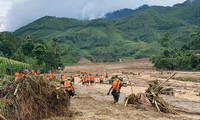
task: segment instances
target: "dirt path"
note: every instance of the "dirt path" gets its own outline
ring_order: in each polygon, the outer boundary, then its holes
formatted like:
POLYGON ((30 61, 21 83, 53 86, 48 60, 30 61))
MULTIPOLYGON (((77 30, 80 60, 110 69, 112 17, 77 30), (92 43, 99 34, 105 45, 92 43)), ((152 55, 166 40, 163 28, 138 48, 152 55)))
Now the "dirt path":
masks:
MULTIPOLYGON (((187 72, 175 71, 179 73, 174 79, 170 79, 163 87, 171 87, 176 90, 175 95, 171 97, 167 96, 162 97, 173 105, 180 108, 187 109, 190 113, 179 112, 179 115, 163 114, 158 112, 153 108, 149 107, 145 109, 137 109, 134 107, 123 107, 124 98, 131 93, 131 87, 122 88, 121 93, 120 100, 118 104, 113 104, 113 99, 111 95, 107 96, 106 94, 110 86, 110 85, 101 84, 97 84, 94 86, 89 86, 89 87, 77 85, 76 86, 78 96, 71 100, 71 109, 74 114, 70 119, 77 120, 123 120, 161 120, 172 120, 170 119, 179 120, 200 120, 200 115, 196 114, 190 114, 196 112, 200 112, 200 97, 196 95, 196 91, 200 90, 200 72, 187 72), (187 78, 194 80, 193 82, 176 80, 178 79, 187 78)), ((160 71, 153 70, 153 65, 146 59, 142 59, 138 60, 130 61, 125 61, 121 63, 101 63, 95 64, 87 61, 82 64, 80 61, 78 65, 66 67, 62 74, 70 75, 72 73, 77 74, 78 71, 86 71, 93 74, 105 74, 105 72, 108 72, 110 77, 116 74, 124 77, 125 82, 126 81, 130 80, 133 84, 133 92, 136 94, 140 92, 144 92, 147 88, 149 83, 153 80, 163 81, 166 77, 170 76, 167 71, 163 71, 163 73, 161 76, 160 71), (132 74, 128 74, 129 78, 124 74, 121 73, 124 72, 130 73, 132 74), (133 75, 132 73, 140 73, 140 75, 133 75)), ((80 80, 77 76, 76 78, 76 83, 80 80)), ((58 120, 63 120, 66 118, 60 118, 58 120)))

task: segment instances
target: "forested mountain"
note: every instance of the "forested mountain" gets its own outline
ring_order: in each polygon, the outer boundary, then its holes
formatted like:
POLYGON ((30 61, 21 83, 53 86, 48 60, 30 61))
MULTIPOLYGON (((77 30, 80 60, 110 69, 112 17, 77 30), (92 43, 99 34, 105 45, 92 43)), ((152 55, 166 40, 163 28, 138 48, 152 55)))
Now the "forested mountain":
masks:
POLYGON ((125 9, 118 10, 113 12, 107 13, 105 16, 106 19, 113 19, 126 17, 133 14, 141 11, 147 8, 149 8, 149 6, 148 5, 144 5, 134 10, 125 8, 125 9))
MULTIPOLYGON (((62 62, 67 63, 71 62, 72 63, 76 62, 81 57, 85 57, 91 60, 96 61, 115 61, 119 59, 117 58, 133 57, 137 58, 150 56, 159 52, 160 48, 159 40, 163 38, 166 33, 170 35, 170 44, 174 47, 179 49, 184 45, 189 43, 191 34, 192 34, 199 29, 200 22, 200 7, 199 0, 193 0, 193 2, 189 1, 183 2, 185 3, 174 5, 173 7, 169 7, 151 6, 153 7, 144 6, 132 11, 127 9, 118 11, 112 13, 117 15, 112 18, 119 18, 117 19, 105 19, 105 18, 88 21, 82 21, 74 19, 64 18, 60 18, 48 16, 39 19, 15 31, 14 34, 15 35, 22 38, 27 36, 31 36, 35 39, 41 39, 45 41, 49 44, 53 40, 58 42, 60 46, 60 53, 62 60, 62 62)), ((109 12, 110 16, 112 16, 109 12)))

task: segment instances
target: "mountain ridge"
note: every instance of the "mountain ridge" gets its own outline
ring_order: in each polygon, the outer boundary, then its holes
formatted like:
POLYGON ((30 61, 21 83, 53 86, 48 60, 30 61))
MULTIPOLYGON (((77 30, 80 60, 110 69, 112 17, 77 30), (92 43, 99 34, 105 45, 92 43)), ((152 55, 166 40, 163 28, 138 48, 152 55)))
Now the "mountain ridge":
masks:
POLYGON ((88 21, 82 21, 74 19, 66 18, 60 18, 47 16, 39 19, 15 31, 14 34, 20 37, 24 37, 28 35, 32 35, 36 38, 40 38, 48 41, 56 38, 62 47, 62 54, 64 57, 67 53, 67 49, 71 48, 75 48, 78 53, 82 56, 94 61, 100 61, 115 60, 122 57, 146 57, 154 54, 159 51, 159 41, 163 36, 164 34, 169 33, 173 42, 172 43, 175 47, 179 48, 183 45, 189 42, 191 34, 199 28, 199 24, 200 16, 198 16, 200 5, 197 0, 197 3, 189 4, 187 1, 181 4, 175 5, 172 7, 165 7, 155 6, 147 7, 132 14, 122 18, 112 19, 106 19, 102 18, 88 21))
POLYGON ((130 15, 138 12, 143 10, 147 8, 148 8, 150 7, 146 4, 144 5, 143 5, 135 9, 130 9, 126 8, 118 10, 113 12, 108 12, 110 13, 105 14, 104 18, 107 19, 113 19, 122 18, 130 15))

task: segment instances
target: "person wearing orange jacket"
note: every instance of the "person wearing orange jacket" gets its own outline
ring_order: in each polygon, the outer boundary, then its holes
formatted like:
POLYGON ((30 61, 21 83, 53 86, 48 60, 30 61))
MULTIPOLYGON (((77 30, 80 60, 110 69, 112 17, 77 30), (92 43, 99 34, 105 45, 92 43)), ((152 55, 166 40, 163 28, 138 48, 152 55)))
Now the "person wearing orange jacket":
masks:
POLYGON ((91 86, 93 86, 95 78, 92 74, 89 74, 89 81, 91 86))
POLYGON ((54 75, 53 76, 52 72, 49 72, 48 76, 49 74, 49 79, 53 79, 54 75))
POLYGON ((63 75, 61 75, 61 80, 60 85, 64 85, 65 80, 66 82, 66 77, 63 75))
POLYGON ((35 71, 33 70, 31 70, 31 75, 35 75, 35 71))
POLYGON ((15 72, 15 80, 16 80, 20 77, 24 78, 25 76, 24 72, 23 74, 23 69, 19 69, 21 70, 19 72, 15 72))
POLYGON ((71 77, 69 77, 64 83, 64 87, 66 92, 68 93, 71 98, 72 95, 72 98, 75 94, 75 91, 73 85, 71 77))
POLYGON ((82 85, 85 85, 87 80, 87 77, 83 75, 81 78, 82 85))
POLYGON ((100 74, 99 78, 101 85, 103 83, 103 79, 104 79, 102 74, 101 76, 100 74))
POLYGON ((114 82, 113 82, 111 87, 108 92, 107 95, 109 95, 111 90, 112 90, 111 94, 112 94, 114 100, 114 104, 118 102, 119 100, 120 94, 120 90, 122 86, 127 87, 123 84, 122 80, 123 82, 123 78, 121 77, 117 78, 116 78, 114 82))
POLYGON ((43 77, 44 80, 49 80, 49 75, 48 74, 44 74, 43 77))
POLYGON ((17 72, 15 74, 15 80, 16 80, 20 77, 24 77, 25 75, 21 73, 17 72))

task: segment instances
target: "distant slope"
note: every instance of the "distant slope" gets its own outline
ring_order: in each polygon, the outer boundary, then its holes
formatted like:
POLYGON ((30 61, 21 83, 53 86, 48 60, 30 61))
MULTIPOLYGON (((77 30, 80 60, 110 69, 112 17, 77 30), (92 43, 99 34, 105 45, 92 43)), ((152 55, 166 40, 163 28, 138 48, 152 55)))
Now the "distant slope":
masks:
MULTIPOLYGON (((145 10, 134 14, 131 16, 117 20, 114 25, 115 26, 129 36, 132 36, 133 41, 134 40, 141 40, 147 42, 151 42, 160 38, 163 34, 167 33, 171 33, 172 37, 177 40, 182 41, 188 41, 191 34, 194 30, 198 28, 198 24, 195 24, 196 19, 192 24, 187 21, 187 19, 182 19, 174 16, 173 11, 170 11, 173 8, 158 7, 152 7, 150 8, 145 10), (170 10, 166 10, 169 9, 171 9, 170 10)), ((192 8, 193 7, 189 8, 192 9, 192 8)))
POLYGON ((188 0, 182 4, 178 4, 174 6, 174 12, 170 13, 174 16, 178 18, 182 19, 191 24, 198 25, 200 25, 200 0, 188 0))
POLYGON ((114 59, 118 59, 121 56, 126 55, 124 54, 131 55, 131 52, 135 51, 138 49, 136 43, 132 41, 125 37, 125 36, 122 32, 115 28, 111 26, 90 26, 88 25, 87 27, 83 28, 72 29, 67 31, 62 34, 55 35, 59 42, 68 45, 72 45, 77 48, 79 48, 80 53, 83 55, 94 61, 102 60, 105 59, 113 61, 114 59))
POLYGON ((187 1, 181 4, 174 5, 173 7, 166 7, 154 6, 150 7, 146 6, 139 8, 132 14, 131 10, 127 9, 120 11, 116 12, 114 16, 120 19, 99 19, 88 21, 82 21, 73 19, 63 18, 59 18, 47 16, 39 19, 19 29, 14 32, 15 35, 23 37, 29 35, 39 38, 47 40, 57 39, 61 46, 63 56, 66 56, 69 50, 74 50, 73 56, 78 54, 82 57, 85 57, 91 60, 96 61, 113 61, 119 58, 124 57, 136 57, 136 58, 149 56, 159 51, 158 39, 159 41, 165 33, 170 33, 173 45, 178 48, 190 40, 190 35, 199 28, 199 23, 200 17, 199 13, 200 7, 199 0, 194 0, 193 2, 187 1), (120 18, 125 15, 127 17, 120 18))
POLYGON ((57 32, 68 30, 68 29, 78 27, 83 26, 83 22, 80 21, 75 19, 63 18, 59 18, 49 16, 45 16, 19 29, 14 32, 17 35, 22 36, 26 36, 31 34, 32 35, 38 37, 43 37, 52 33, 57 32))
POLYGON ((149 6, 148 5, 144 5, 134 10, 125 8, 125 9, 118 10, 113 12, 107 13, 104 18, 107 19, 113 19, 126 17, 138 12, 139 12, 147 8, 149 8, 149 6))

